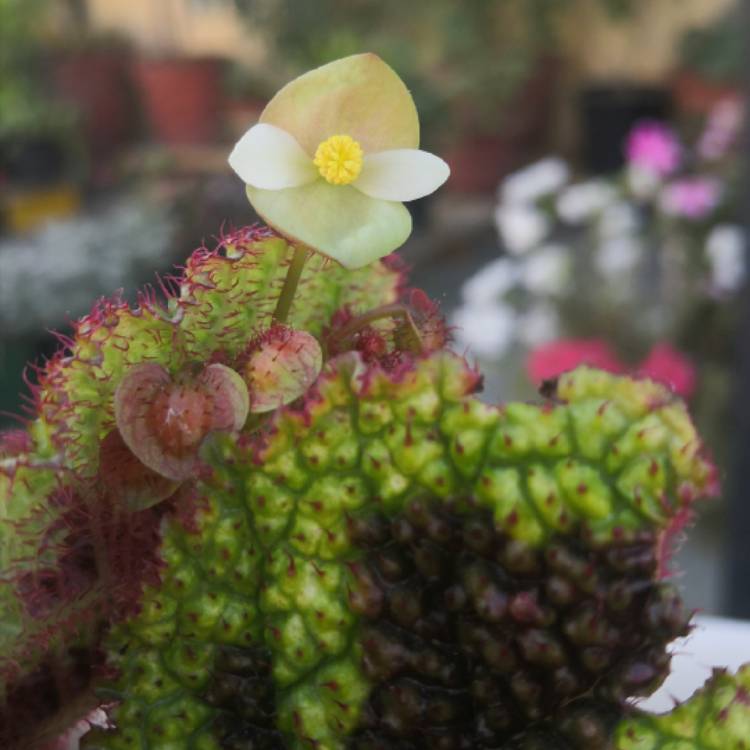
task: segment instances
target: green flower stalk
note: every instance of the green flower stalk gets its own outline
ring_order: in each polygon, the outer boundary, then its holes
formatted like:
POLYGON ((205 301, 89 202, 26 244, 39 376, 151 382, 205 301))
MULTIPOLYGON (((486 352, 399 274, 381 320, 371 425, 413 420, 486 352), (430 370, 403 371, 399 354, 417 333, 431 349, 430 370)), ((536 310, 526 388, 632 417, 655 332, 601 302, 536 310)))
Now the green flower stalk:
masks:
POLYGON ((53 747, 97 708, 108 718, 80 740, 88 750, 304 750, 467 750, 475 748, 605 750, 717 748, 750 735, 746 673, 717 677, 701 696, 661 718, 642 715, 629 700, 655 691, 669 671, 668 642, 690 630, 690 618, 668 576, 672 538, 690 519, 696 502, 717 492, 715 472, 682 402, 663 386, 582 367, 548 384, 539 404, 486 405, 477 398, 482 376, 447 347, 447 332, 437 309, 420 291, 410 290, 392 257, 347 270, 316 251, 299 264, 299 246, 265 228, 248 227, 224 237, 214 250, 199 248, 159 295, 147 289, 133 308, 118 299, 100 301, 38 373, 29 425, 0 441, 0 741, 9 749, 53 747))

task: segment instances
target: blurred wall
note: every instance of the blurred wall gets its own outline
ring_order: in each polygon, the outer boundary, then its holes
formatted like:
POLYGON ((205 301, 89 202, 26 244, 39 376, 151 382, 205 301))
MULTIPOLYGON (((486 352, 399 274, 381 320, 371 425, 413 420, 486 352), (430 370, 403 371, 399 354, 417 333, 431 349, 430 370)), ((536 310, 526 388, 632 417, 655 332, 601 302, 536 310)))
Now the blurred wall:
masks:
POLYGON ((709 23, 732 5, 736 4, 736 0, 641 0, 632 16, 623 21, 614 20, 605 13, 599 0, 578 0, 577 12, 570 13, 563 24, 563 41, 569 73, 575 79, 605 78, 633 78, 646 81, 658 81, 670 73, 677 63, 680 36, 689 28, 709 23))
POLYGON ((231 0, 86 0, 89 20, 93 28, 104 31, 116 31, 131 37, 141 49, 153 54, 187 53, 191 55, 220 55, 241 60, 250 64, 261 62, 264 58, 266 50, 260 35, 254 34, 248 23, 239 18, 231 0))
MULTIPOLYGON (((624 21, 612 20, 602 8, 601 0, 578 0, 576 9, 565 17, 562 28, 563 44, 570 79, 619 77, 657 80, 675 65, 678 38, 687 28, 709 22, 737 0, 639 0, 634 16, 624 21)), ((261 63, 266 51, 261 34, 254 34, 249 23, 240 19, 231 0, 86 0, 90 21, 95 29, 120 31, 132 37, 143 49, 153 53, 187 52, 192 55, 221 54, 251 63, 261 63)), ((424 13, 429 17, 429 3, 425 3, 424 13)))

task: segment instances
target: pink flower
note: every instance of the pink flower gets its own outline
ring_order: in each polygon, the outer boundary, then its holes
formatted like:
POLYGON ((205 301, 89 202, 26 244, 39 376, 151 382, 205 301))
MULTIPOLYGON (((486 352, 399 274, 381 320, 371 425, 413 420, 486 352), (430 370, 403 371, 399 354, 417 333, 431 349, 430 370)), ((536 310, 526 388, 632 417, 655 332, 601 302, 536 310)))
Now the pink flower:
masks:
POLYGON ((662 192, 661 201, 661 208, 665 213, 694 220, 700 220, 709 215, 717 206, 721 197, 722 189, 720 181, 712 177, 700 176, 682 178, 666 186, 662 192))
POLYGON ((666 176, 674 172, 680 164, 681 148, 678 138, 672 130, 657 122, 645 121, 635 126, 628 136, 626 147, 626 156, 629 163, 661 176, 666 176))
POLYGON ((701 158, 709 160, 719 159, 725 156, 732 147, 740 133, 744 116, 744 108, 740 99, 731 97, 719 102, 710 113, 706 126, 698 141, 697 150, 701 158))
POLYGON ((647 357, 641 364, 637 371, 638 374, 663 383, 669 386, 678 394, 685 399, 689 399, 695 391, 697 378, 695 368, 691 361, 684 355, 667 343, 663 342, 653 346, 647 357))
POLYGON ((527 360, 527 372, 533 383, 538 386, 545 380, 552 379, 580 365, 586 365, 614 373, 624 373, 630 370, 639 377, 646 377, 668 386, 686 400, 691 397, 695 390, 697 377, 695 368, 688 358, 665 342, 654 345, 645 360, 636 368, 628 368, 621 363, 616 354, 606 342, 600 339, 561 339, 541 346, 532 351, 527 360))
POLYGON ((584 364, 614 373, 622 372, 623 368, 616 355, 605 341, 598 339, 560 339, 538 347, 531 352, 527 361, 527 371, 532 382, 537 386, 546 380, 554 378, 567 371, 584 364))

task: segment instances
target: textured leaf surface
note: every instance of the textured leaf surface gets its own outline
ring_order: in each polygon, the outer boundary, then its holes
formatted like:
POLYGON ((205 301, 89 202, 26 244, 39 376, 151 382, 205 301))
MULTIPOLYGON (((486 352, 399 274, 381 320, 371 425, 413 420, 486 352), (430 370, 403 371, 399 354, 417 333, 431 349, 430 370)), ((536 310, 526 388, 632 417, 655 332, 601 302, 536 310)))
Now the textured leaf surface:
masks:
POLYGON ((704 687, 685 703, 674 708, 670 713, 656 716, 645 714, 621 722, 616 731, 615 750, 747 750, 750 746, 750 665, 745 665, 734 675, 718 669, 704 687))
POLYGON ((246 361, 241 365, 240 370, 249 388, 252 413, 268 412, 289 403, 304 395, 316 380, 322 368, 323 354, 318 340, 304 331, 297 331, 284 326, 276 325, 263 335, 259 341, 252 346, 246 361))
MULTIPOLYGON (((225 238, 216 251, 197 250, 188 261, 182 277, 173 280, 178 290, 161 301, 154 293, 142 293, 136 309, 119 300, 102 300, 87 316, 78 321, 68 351, 62 352, 41 371, 38 394, 39 414, 46 450, 64 450, 66 467, 92 473, 97 469, 98 442, 113 425, 113 396, 128 367, 145 362, 159 364, 173 374, 195 363, 205 365, 213 356, 232 360, 269 324, 291 251, 286 242, 266 231, 250 227, 225 238)), ((332 265, 317 254, 308 261, 290 316, 290 325, 318 336, 336 310, 346 305, 365 310, 395 300, 401 276, 380 264, 352 273, 332 265)))
POLYGON ((22 634, 27 631, 31 624, 22 604, 17 598, 12 581, 19 576, 51 561, 53 557, 50 549, 39 546, 42 537, 49 541, 46 520, 40 510, 61 486, 61 472, 55 459, 42 459, 26 451, 29 445, 25 444, 12 451, 0 449, 0 613, 0 678, 16 666, 5 659, 14 648, 22 634))
MULTIPOLYGON (((38 384, 35 388, 35 417, 22 439, 0 446, 0 644, 0 677, 8 680, 20 669, 35 666, 29 650, 57 649, 57 641, 69 631, 57 625, 80 616, 78 599, 63 612, 45 609, 48 619, 34 621, 16 585, 19 580, 32 581, 34 596, 65 549, 65 538, 72 524, 88 523, 102 510, 92 489, 104 471, 112 481, 106 494, 109 501, 115 494, 131 509, 145 508, 172 494, 175 486, 148 475, 125 476, 127 461, 117 461, 117 451, 102 450, 102 441, 115 430, 114 393, 125 374, 134 366, 147 362, 165 369, 171 376, 216 362, 216 368, 233 362, 268 324, 292 253, 287 243, 268 231, 249 226, 223 238, 215 250, 200 249, 191 256, 182 275, 165 283, 163 297, 148 289, 140 295, 134 308, 118 298, 97 302, 91 313, 75 323, 71 339, 62 337, 63 349, 38 370, 38 384), (75 494, 83 487, 86 500, 75 494), (111 463, 100 465, 101 455, 111 463)), ((358 312, 397 300, 402 275, 380 263, 356 272, 348 272, 315 255, 307 264, 290 317, 290 324, 319 336, 336 310, 347 305, 358 312)), ((4 691, 0 688, 0 710, 4 691)))
POLYGON ((259 738, 280 729, 290 747, 338 748, 356 727, 371 688, 362 668, 361 618, 368 608, 368 583, 359 564, 363 554, 352 542, 351 523, 364 512, 401 513, 410 500, 428 495, 447 500, 461 496, 481 506, 501 532, 536 547, 555 535, 576 530, 593 545, 638 538, 643 532, 664 530, 691 502, 713 490, 713 472, 681 402, 655 383, 620 378, 583 368, 561 378, 557 402, 489 407, 471 397, 479 378, 460 358, 442 352, 393 373, 365 366, 357 356, 347 355, 330 364, 302 409, 284 409, 276 416, 262 446, 216 439, 206 455, 215 472, 201 487, 200 510, 189 527, 171 519, 164 529, 162 585, 146 590, 141 615, 119 627, 110 638, 110 652, 122 673, 115 690, 124 700, 114 715, 120 732, 91 736, 90 747, 129 748, 215 747, 216 738, 259 738), (217 689, 228 680, 219 667, 229 648, 250 659, 267 652, 275 689, 275 715, 258 710, 258 702, 217 689))
MULTIPOLYGON (((173 374, 196 362, 203 366, 214 356, 229 359, 237 356, 269 322, 291 253, 287 243, 265 230, 249 226, 225 237, 216 250, 198 249, 188 261, 181 277, 175 279, 162 300, 150 289, 140 295, 134 309, 119 299, 101 300, 90 313, 75 324, 73 337, 63 341, 65 347, 39 371, 39 384, 35 392, 38 420, 31 425, 20 459, 0 452, 0 516, 17 523, 40 511, 56 481, 55 470, 64 466, 66 471, 94 475, 98 468, 100 442, 114 427, 114 393, 128 368, 147 361, 164 367, 173 374)), ((334 312, 345 305, 361 311, 396 300, 402 276, 380 263, 358 272, 348 272, 315 255, 308 261, 291 314, 291 324, 319 336, 334 312)), ((0 572, 19 555, 16 538, 0 550, 0 572)), ((6 524, 0 531, 11 539, 6 524)))

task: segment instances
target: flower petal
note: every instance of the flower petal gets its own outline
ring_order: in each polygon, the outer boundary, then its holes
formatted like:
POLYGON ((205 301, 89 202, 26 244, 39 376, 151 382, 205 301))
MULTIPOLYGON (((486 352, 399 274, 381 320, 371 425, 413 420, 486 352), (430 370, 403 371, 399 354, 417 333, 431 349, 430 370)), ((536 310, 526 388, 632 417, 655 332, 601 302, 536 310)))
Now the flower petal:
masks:
POLYGON ((280 128, 269 124, 256 124, 247 131, 236 144, 229 157, 229 164, 245 183, 258 188, 277 190, 306 184, 316 179, 319 175, 312 161, 292 135, 280 128))
POLYGON ((419 122, 414 102, 404 83, 392 69, 377 56, 369 53, 343 58, 311 71, 292 81, 279 91, 267 105, 260 117, 260 122, 275 125, 291 134, 311 157, 318 145, 328 137, 339 134, 349 135, 359 143, 366 153, 401 148, 416 148, 419 144, 419 122))
POLYGON ((410 201, 432 193, 446 181, 450 173, 450 168, 444 160, 428 152, 415 149, 395 149, 366 155, 361 174, 352 185, 368 196, 391 201, 410 201))
POLYGON ((411 231, 411 217, 406 208, 400 203, 379 200, 368 197, 351 186, 336 186, 321 180, 301 187, 278 191, 261 190, 248 185, 246 189, 249 200, 257 212, 268 224, 293 241, 298 241, 332 258, 348 269, 355 269, 366 265, 388 254, 404 243, 411 231))

